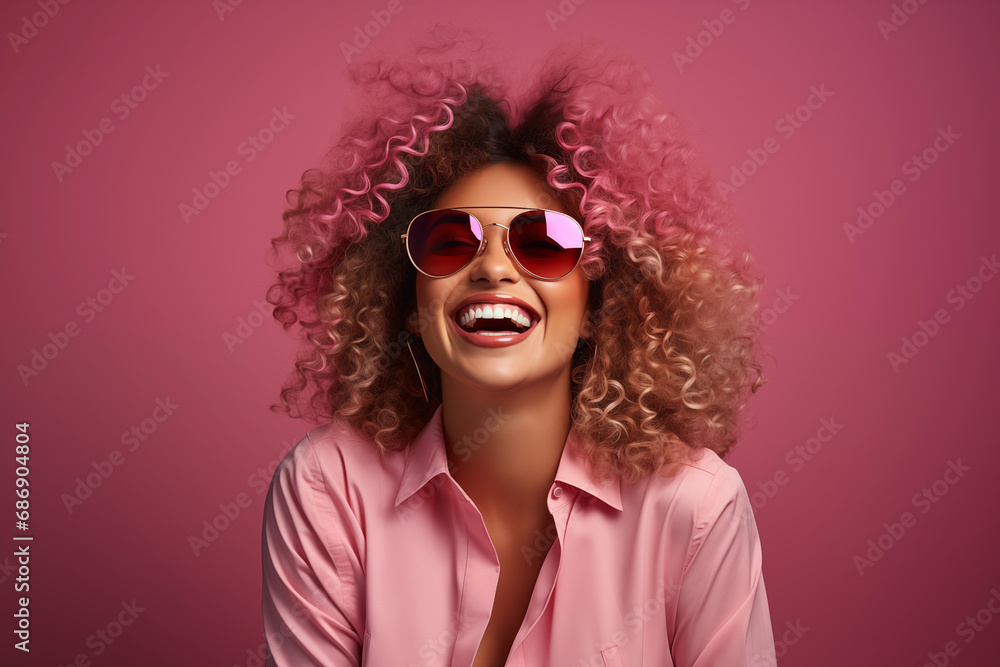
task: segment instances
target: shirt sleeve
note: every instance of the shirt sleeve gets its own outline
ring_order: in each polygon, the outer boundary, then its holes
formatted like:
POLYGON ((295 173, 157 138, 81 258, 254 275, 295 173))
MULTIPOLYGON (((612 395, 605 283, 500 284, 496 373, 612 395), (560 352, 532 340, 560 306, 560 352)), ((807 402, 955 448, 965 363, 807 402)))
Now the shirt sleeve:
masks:
POLYGON ((265 501, 262 534, 262 613, 268 650, 265 664, 269 667, 319 665, 337 667, 356 666, 360 664, 364 631, 363 532, 343 493, 328 488, 312 443, 307 435, 281 462, 275 472, 265 501))
POLYGON ((761 547, 750 500, 738 471, 724 464, 717 472, 695 517, 694 530, 678 595, 677 623, 672 652, 676 667, 711 667, 721 665, 729 667, 765 667, 775 665, 774 641, 762 572, 761 547))

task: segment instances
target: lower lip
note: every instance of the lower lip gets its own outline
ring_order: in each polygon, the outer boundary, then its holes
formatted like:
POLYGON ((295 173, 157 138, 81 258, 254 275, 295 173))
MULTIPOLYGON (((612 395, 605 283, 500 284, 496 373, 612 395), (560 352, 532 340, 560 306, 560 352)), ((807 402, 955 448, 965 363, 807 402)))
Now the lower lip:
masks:
POLYGON ((454 317, 448 319, 450 319, 454 328, 463 339, 470 343, 478 346, 494 348, 511 346, 521 342, 533 331, 537 323, 533 324, 523 333, 504 335, 482 335, 471 333, 460 327, 454 317))

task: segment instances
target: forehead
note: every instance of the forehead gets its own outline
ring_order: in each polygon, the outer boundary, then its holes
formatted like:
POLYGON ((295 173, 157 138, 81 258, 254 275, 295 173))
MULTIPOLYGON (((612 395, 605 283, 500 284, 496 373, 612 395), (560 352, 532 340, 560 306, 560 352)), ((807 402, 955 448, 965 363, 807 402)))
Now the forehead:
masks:
POLYGON ((490 206, 506 206, 532 208, 543 208, 565 212, 559 201, 543 179, 527 166, 508 163, 497 163, 465 176, 445 190, 435 203, 434 208, 490 206))

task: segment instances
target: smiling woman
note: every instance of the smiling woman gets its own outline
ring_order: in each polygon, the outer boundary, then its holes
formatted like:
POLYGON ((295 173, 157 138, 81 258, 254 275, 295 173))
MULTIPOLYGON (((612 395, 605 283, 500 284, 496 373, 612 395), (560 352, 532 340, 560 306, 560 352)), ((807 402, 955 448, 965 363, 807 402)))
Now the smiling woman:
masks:
POLYGON ((320 423, 279 464, 268 491, 263 530, 263 613, 271 665, 764 665, 775 663, 760 544, 749 499, 739 474, 722 460, 737 440, 738 414, 763 381, 756 355, 758 278, 752 274, 749 255, 729 249, 728 212, 673 115, 659 107, 644 69, 593 44, 559 48, 543 67, 537 84, 519 96, 511 95, 474 34, 437 27, 414 53, 351 67, 369 103, 321 168, 305 172, 273 246, 295 252, 267 298, 284 327, 301 324, 307 351, 281 396, 281 410, 320 423))

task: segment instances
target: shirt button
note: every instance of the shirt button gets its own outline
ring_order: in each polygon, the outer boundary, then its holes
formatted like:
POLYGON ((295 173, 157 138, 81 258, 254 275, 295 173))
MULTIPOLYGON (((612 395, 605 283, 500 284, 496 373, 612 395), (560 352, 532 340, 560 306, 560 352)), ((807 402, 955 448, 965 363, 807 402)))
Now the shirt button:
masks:
POLYGON ((555 486, 552 492, 553 497, 556 498, 560 498, 563 493, 563 489, 559 486, 555 486))

